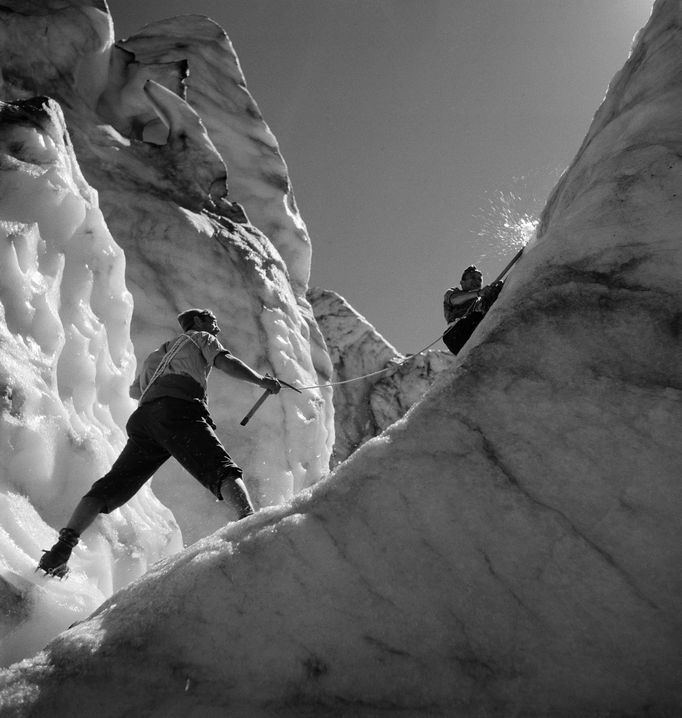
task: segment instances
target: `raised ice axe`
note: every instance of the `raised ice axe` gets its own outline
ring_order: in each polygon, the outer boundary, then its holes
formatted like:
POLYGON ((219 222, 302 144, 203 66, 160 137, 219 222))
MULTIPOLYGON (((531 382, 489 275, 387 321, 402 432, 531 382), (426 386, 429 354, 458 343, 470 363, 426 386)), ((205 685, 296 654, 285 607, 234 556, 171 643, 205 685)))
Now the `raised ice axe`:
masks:
MULTIPOLYGON (((240 423, 240 425, 245 426, 268 397, 271 393, 267 388, 240 423)), ((300 389, 278 378, 279 383, 283 386, 292 389, 298 393, 302 393, 300 389)))

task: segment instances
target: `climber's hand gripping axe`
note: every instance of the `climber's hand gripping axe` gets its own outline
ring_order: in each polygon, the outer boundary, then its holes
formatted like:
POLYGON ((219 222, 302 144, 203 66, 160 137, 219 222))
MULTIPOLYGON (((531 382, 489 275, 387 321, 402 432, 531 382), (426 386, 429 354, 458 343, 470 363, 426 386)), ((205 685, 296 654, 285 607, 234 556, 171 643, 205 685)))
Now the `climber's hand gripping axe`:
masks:
MULTIPOLYGON (((241 426, 245 426, 264 402, 270 395, 271 393, 267 388, 240 423, 241 426)), ((302 393, 300 389, 278 378, 279 383, 283 386, 291 389, 299 393, 302 393)))

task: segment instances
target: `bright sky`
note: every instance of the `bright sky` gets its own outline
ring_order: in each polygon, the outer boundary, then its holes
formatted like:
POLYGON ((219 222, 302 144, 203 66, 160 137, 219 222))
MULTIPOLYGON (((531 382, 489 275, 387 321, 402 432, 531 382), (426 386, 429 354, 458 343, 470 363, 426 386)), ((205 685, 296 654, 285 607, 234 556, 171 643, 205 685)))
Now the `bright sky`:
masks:
POLYGON ((280 145, 313 246, 312 285, 332 289, 342 295, 402 352, 417 352, 444 330, 441 305, 443 290, 458 283, 463 268, 474 262, 491 281, 517 252, 511 241, 516 223, 539 212, 557 178, 573 158, 614 74, 626 61, 634 34, 648 21, 652 0, 144 0, 108 0, 119 38, 132 34, 148 21, 193 12, 211 17, 225 29, 237 51, 249 88, 280 145))

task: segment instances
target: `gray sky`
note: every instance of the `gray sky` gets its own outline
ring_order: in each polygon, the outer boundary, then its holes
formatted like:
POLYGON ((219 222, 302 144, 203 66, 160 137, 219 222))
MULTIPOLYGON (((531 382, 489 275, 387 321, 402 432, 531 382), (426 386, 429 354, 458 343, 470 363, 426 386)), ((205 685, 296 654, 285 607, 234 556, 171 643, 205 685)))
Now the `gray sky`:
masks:
POLYGON ((146 22, 189 12, 207 15, 224 27, 237 52, 250 91, 279 142, 313 246, 312 284, 339 292, 402 352, 416 352, 444 331, 441 304, 444 289, 458 283, 463 267, 474 262, 491 281, 517 250, 511 243, 517 221, 539 212, 557 178, 573 158, 610 81, 627 59, 634 33, 645 24, 651 9, 651 0, 144 0, 108 0, 118 38, 130 35, 146 22))

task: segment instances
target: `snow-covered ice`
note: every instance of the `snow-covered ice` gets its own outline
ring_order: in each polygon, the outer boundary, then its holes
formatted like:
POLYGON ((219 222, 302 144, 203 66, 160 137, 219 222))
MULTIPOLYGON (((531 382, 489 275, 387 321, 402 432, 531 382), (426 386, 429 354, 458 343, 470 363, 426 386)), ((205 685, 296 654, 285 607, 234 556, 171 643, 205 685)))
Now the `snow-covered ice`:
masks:
POLYGON ((669 718, 682 712, 681 599, 682 403, 680 327, 682 288, 681 202, 682 2, 658 0, 623 70, 616 76, 579 152, 549 199, 537 236, 514 268, 499 299, 455 363, 402 419, 355 452, 331 474, 285 502, 220 530, 155 566, 35 656, 2 672, 1 715, 212 717, 306 716, 640 716, 669 718))
POLYGON ((171 514, 146 487, 130 504, 98 524, 74 553, 73 579, 67 587, 32 574, 38 555, 55 542, 55 530, 99 473, 104 473, 125 441, 121 428, 134 406, 127 393, 136 366, 129 334, 132 300, 124 281, 124 256, 107 229, 98 206, 96 194, 84 181, 67 138, 63 117, 57 103, 39 99, 0 106, 0 265, 0 392, 3 398, 0 424, 0 556, 4 614, 0 659, 5 664, 43 646, 45 639, 91 612, 104 598, 142 574, 151 563, 182 548, 180 532, 171 514))

